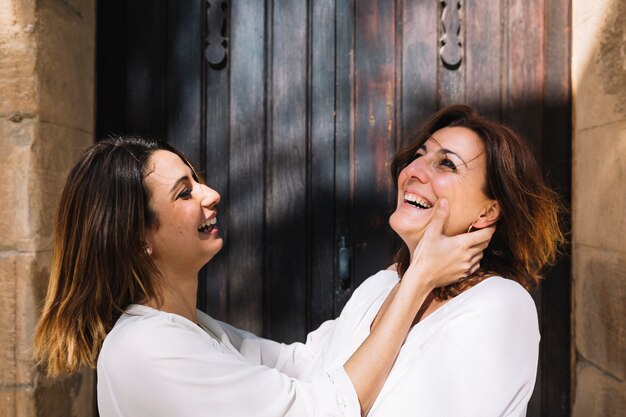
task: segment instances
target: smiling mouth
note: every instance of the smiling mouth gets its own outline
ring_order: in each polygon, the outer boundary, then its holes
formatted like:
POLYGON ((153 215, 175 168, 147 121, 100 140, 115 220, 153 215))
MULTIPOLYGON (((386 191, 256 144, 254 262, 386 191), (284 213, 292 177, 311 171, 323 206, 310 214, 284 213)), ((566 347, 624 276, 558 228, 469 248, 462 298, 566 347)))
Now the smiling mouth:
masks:
POLYGON ((197 230, 202 233, 209 233, 214 229, 217 222, 217 217, 215 216, 206 220, 203 224, 199 226, 197 230))
POLYGON ((426 200, 411 193, 405 192, 404 197, 404 202, 420 209, 428 209, 432 208, 432 204, 426 200))

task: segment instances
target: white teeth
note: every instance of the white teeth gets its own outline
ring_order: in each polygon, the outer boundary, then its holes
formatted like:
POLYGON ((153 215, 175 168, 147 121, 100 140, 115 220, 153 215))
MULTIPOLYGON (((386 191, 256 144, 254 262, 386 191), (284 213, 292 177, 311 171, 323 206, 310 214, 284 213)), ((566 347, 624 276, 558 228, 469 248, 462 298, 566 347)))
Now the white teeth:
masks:
POLYGON ((208 219, 202 224, 198 228, 199 231, 205 231, 213 226, 217 223, 217 218, 216 216, 208 219))
POLYGON ((412 193, 406 192, 405 191, 404 197, 405 201, 406 201, 420 208, 427 209, 432 207, 432 205, 427 201, 419 197, 412 193))

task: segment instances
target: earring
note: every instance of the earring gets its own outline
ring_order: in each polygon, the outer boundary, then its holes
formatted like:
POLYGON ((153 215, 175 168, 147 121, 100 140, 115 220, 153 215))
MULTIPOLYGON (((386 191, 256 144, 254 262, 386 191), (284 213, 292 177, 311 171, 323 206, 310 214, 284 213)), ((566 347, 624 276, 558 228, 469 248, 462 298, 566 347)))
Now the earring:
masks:
POLYGON ((151 249, 148 245, 144 246, 144 251, 147 256, 151 256, 152 252, 152 247, 151 249))

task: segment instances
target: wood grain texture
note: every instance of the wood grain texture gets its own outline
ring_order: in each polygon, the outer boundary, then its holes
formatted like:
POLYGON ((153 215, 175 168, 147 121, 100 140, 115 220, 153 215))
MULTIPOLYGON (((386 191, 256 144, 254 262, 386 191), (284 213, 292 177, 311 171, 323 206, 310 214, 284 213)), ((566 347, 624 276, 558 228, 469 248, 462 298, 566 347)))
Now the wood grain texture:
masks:
POLYGON ((263 3, 252 0, 231 2, 231 42, 229 50, 230 81, 223 95, 229 102, 223 108, 230 111, 223 117, 230 128, 230 140, 228 152, 217 157, 228 158, 228 203, 226 207, 228 226, 228 306, 229 316, 234 324, 259 334, 263 334, 264 300, 264 286, 263 275, 265 168, 264 162, 266 133, 266 109, 265 72, 267 60, 265 31, 266 25, 263 3))
POLYGON ((395 151, 396 110, 395 103, 396 50, 395 45, 396 16, 395 3, 371 0, 355 2, 355 111, 353 154, 354 161, 353 174, 354 197, 352 202, 354 246, 354 277, 356 285, 390 262, 394 252, 393 245, 393 238, 388 225, 388 218, 393 207, 394 192, 389 171, 390 162, 395 151))
POLYGON ((544 94, 544 24, 543 13, 544 7, 543 0, 509 0, 504 25, 506 40, 505 58, 506 66, 505 83, 507 87, 504 92, 503 107, 503 121, 517 131, 521 133, 530 144, 537 158, 541 164, 540 144, 542 137, 542 126, 543 122, 542 113, 544 94))
POLYGON ((464 0, 465 14, 465 42, 468 53, 465 54, 466 100, 483 115, 498 120, 502 117, 501 112, 502 102, 501 104, 503 75, 503 28, 501 24, 503 12, 500 0, 464 0))
MULTIPOLYGON (((549 183, 560 193, 564 202, 569 206, 571 201, 571 173, 572 161, 571 136, 572 132, 571 107, 571 66, 570 62, 571 50, 570 38, 571 26, 571 2, 564 0, 546 0, 544 4, 545 39, 544 50, 544 92, 542 153, 543 168, 549 183)), ((541 330, 542 336, 540 372, 542 382, 540 411, 543 416, 570 416, 572 410, 570 386, 571 382, 571 347, 570 340, 572 333, 569 312, 571 305, 571 295, 572 291, 570 258, 566 255, 555 267, 551 269, 542 285, 541 330)), ((564 226, 567 232, 571 231, 571 221, 568 215, 565 219, 564 226)), ((564 254, 570 254, 570 248, 565 247, 564 254)))
POLYGON ((404 0, 402 18, 402 58, 401 67, 402 71, 401 86, 401 123, 399 137, 414 130, 424 119, 437 110, 437 83, 433 81, 437 79, 438 51, 437 20, 433 17, 437 16, 437 2, 425 2, 404 0))
POLYGON ((166 26, 165 17, 165 2, 161 0, 152 1, 144 0, 140 0, 126 3, 126 22, 143 21, 141 25, 129 25, 125 28, 127 47, 125 56, 126 74, 126 95, 125 99, 126 129, 128 133, 164 138, 166 134, 166 116, 165 65, 166 61, 165 46, 165 32, 162 27, 166 26))
MULTIPOLYGON (((351 229, 352 220, 351 205, 353 194, 351 178, 352 166, 352 145, 354 141, 354 33, 355 26, 354 0, 336 2, 335 17, 336 21, 335 82, 335 141, 334 158, 335 164, 334 183, 335 211, 334 215, 335 229, 335 242, 339 242, 342 236, 346 241, 349 254, 353 254, 354 244, 354 236, 351 229)), ((341 282, 335 276, 333 280, 334 296, 333 316, 338 316, 353 291, 354 277, 354 255, 349 259, 350 269, 350 276, 347 282, 341 282)), ((334 260, 334 266, 337 267, 337 260, 334 260)))
POLYGON ((309 287, 307 328, 312 330, 318 327, 322 322, 333 318, 335 259, 336 250, 334 224, 335 139, 335 0, 320 0, 311 3, 309 31, 310 52, 309 85, 309 109, 310 115, 308 129, 310 137, 309 154, 310 171, 308 179, 308 219, 307 232, 310 237, 310 248, 308 268, 309 276, 309 287))
POLYGON ((307 37, 308 13, 306 3, 283 0, 275 0, 272 5, 270 26, 271 36, 270 76, 269 81, 270 119, 267 160, 266 227, 268 232, 267 251, 266 301, 265 320, 266 334, 281 341, 301 340, 305 337, 307 306, 307 200, 306 189, 308 168, 307 157, 308 138, 307 131, 307 80, 309 58, 307 37))
MULTIPOLYGON (((205 145, 205 139, 202 133, 202 126, 204 121, 203 106, 203 74, 200 70, 190 73, 188 67, 200 69, 202 65, 202 56, 198 53, 202 47, 203 29, 202 20, 195 18, 196 14, 203 11, 203 0, 185 0, 175 4, 167 3, 165 7, 165 16, 168 32, 165 37, 166 74, 165 81, 166 132, 163 138, 183 152, 198 169, 202 171, 202 175, 206 176, 206 159, 204 153, 205 145)), ((201 305, 207 305, 206 295, 207 273, 204 269, 200 275, 198 295, 198 300, 201 305)), ((214 178, 210 176, 206 178, 210 186, 219 187, 219 184, 211 183, 214 178)), ((216 306, 215 302, 211 301, 210 306, 216 306)), ((217 266, 211 265, 212 269, 217 266)))

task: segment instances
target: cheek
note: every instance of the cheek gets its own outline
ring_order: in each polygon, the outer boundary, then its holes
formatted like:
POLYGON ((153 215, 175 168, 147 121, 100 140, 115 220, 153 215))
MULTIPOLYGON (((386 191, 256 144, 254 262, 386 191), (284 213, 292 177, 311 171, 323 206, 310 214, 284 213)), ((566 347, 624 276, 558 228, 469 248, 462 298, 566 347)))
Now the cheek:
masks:
POLYGON ((459 185, 458 183, 458 179, 451 176, 442 175, 432 178, 431 182, 434 192, 438 198, 445 198, 449 200, 449 203, 453 203, 450 200, 454 199, 458 192, 459 185))

